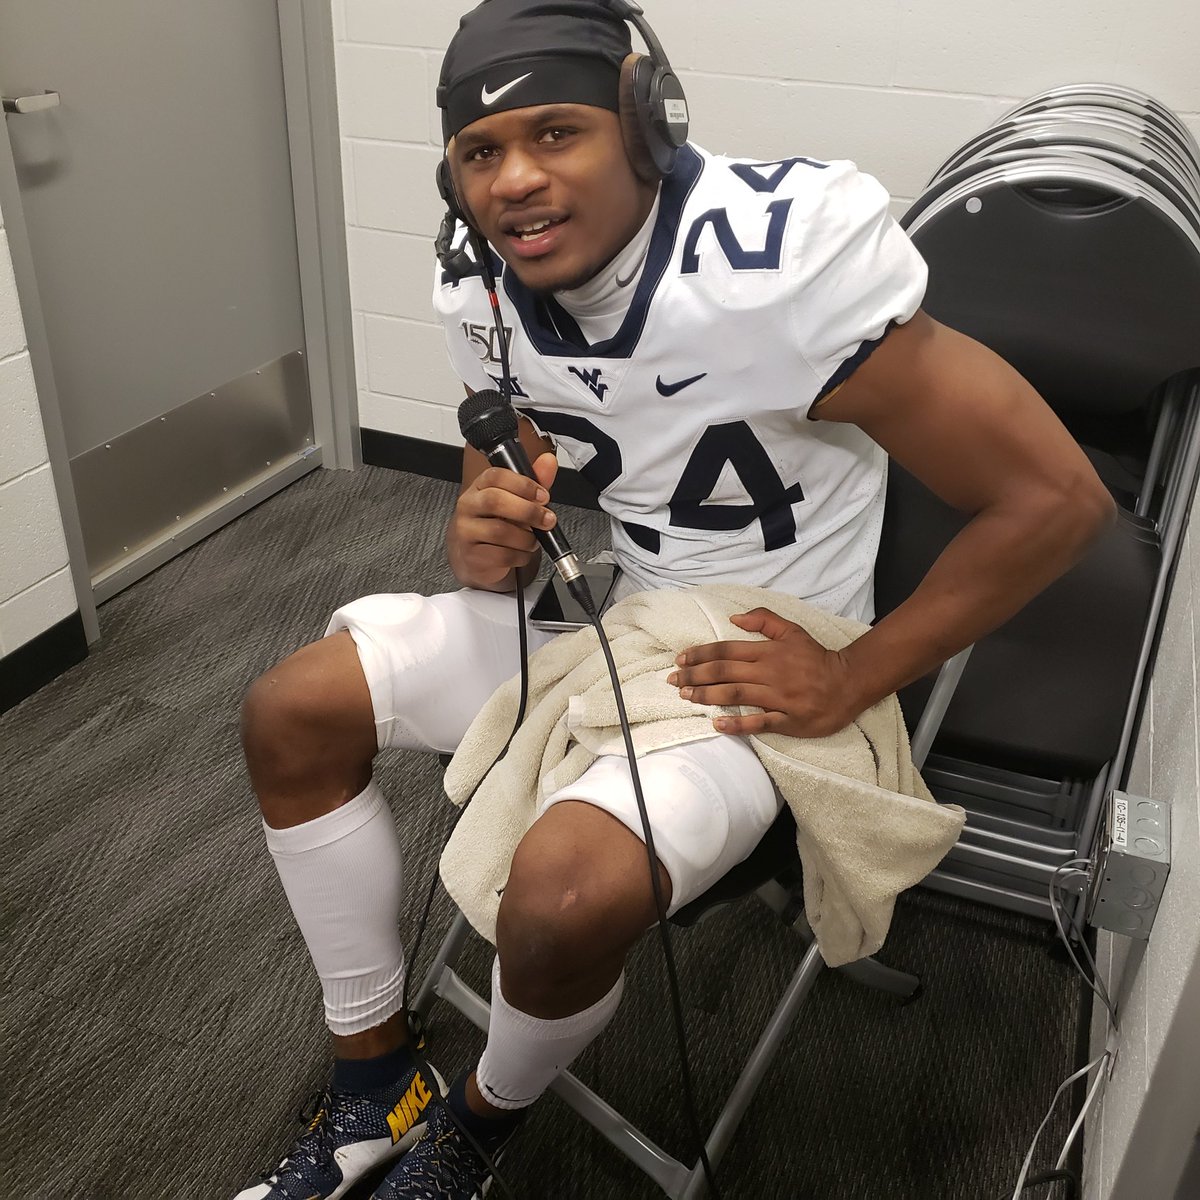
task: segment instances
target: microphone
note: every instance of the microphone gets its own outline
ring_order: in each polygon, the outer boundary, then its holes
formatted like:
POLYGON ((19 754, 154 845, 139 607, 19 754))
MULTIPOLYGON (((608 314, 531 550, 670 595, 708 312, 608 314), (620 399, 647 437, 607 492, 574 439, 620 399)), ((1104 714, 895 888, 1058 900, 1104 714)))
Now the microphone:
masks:
MULTIPOLYGON (((458 410, 460 430, 468 443, 487 457, 492 465, 502 467, 532 479, 536 479, 530 460, 519 438, 517 415, 512 406, 494 388, 477 392, 463 401, 458 410)), ((571 593, 590 615, 596 617, 595 604, 579 561, 559 526, 548 530, 532 529, 535 536, 571 593)))

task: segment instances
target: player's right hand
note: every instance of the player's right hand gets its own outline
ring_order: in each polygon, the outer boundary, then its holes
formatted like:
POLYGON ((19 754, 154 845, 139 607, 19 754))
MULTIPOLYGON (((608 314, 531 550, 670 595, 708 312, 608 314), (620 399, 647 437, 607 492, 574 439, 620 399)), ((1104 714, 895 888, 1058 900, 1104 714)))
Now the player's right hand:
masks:
POLYGON ((480 472, 460 494, 450 524, 447 541, 451 568, 462 585, 489 590, 505 589, 514 585, 514 571, 526 576, 525 568, 535 567, 540 550, 532 529, 552 529, 556 518, 547 506, 558 463, 553 453, 543 453, 532 464, 538 483, 506 468, 490 466, 480 472))

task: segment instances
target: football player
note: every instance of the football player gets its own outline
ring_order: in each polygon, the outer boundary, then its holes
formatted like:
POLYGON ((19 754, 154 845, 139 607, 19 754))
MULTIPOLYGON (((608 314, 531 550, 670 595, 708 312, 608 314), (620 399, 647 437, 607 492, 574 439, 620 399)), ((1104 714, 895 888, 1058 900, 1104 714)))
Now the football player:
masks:
MULTIPOLYGON (((254 684, 244 704, 244 745, 270 852, 320 978, 335 1057, 332 1081, 307 1128, 277 1167, 238 1198, 339 1197, 367 1170, 397 1156, 376 1198, 480 1197, 488 1171, 432 1097, 441 1084, 413 1063, 402 1006, 405 961, 397 930, 404 870, 396 822, 372 776, 373 757, 385 747, 452 751, 490 692, 519 669, 513 586, 535 577, 539 554, 532 530, 549 528, 558 446, 599 490, 626 591, 732 581, 783 591, 869 623, 873 580, 889 455, 971 518, 910 598, 839 654, 762 607, 737 620, 765 639, 694 647, 671 679, 697 705, 749 705, 761 712, 715 720, 712 739, 647 755, 641 767, 668 911, 686 904, 750 852, 778 814, 780 801, 745 737, 764 730, 808 738, 829 734, 999 625, 1076 560, 1111 517, 1112 503, 1081 451, 1031 387, 996 355, 922 313, 925 265, 889 214, 886 190, 851 164, 788 156, 769 163, 712 155, 692 144, 675 145, 646 91, 649 76, 617 5, 604 0, 489 0, 465 16, 444 58, 438 95, 455 203, 502 262, 500 309, 511 339, 511 378, 503 381, 488 299, 479 278, 437 267, 433 291, 453 362, 469 391, 509 384, 537 480, 494 467, 468 446, 446 543, 460 592, 371 596, 337 610, 324 639, 298 651, 254 684)), ((610 1020, 621 997, 625 954, 657 917, 636 805, 625 761, 601 757, 575 785, 548 797, 514 857, 500 908, 487 1049, 449 1088, 447 1103, 490 1154, 499 1151, 530 1106, 610 1020)), ((552 636, 531 629, 531 651, 552 636)))

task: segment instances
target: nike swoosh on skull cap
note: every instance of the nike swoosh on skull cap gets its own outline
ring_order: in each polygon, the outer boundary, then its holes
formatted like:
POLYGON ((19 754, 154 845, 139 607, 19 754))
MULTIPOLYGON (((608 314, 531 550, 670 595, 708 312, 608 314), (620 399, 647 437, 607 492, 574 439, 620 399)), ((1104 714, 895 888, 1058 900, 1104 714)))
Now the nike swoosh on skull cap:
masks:
POLYGON ((511 89, 530 77, 533 72, 529 72, 504 85, 493 92, 489 92, 487 85, 483 85, 481 93, 481 100, 484 105, 489 106, 495 102, 511 89))

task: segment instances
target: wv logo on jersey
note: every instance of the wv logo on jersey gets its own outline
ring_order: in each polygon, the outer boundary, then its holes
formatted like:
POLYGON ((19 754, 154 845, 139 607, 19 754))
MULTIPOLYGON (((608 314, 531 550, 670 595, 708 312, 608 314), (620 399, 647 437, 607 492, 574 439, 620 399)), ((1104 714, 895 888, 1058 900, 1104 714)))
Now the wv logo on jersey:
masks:
POLYGON ((422 1075, 418 1072, 403 1096, 388 1115, 387 1120, 391 1132, 393 1145, 397 1142, 418 1122, 422 1113, 433 1097, 424 1083, 422 1075))
POLYGON ((602 369, 598 368, 585 370, 573 366, 568 368, 569 372, 577 377, 583 384, 589 388, 599 402, 603 402, 609 384, 602 382, 602 369))

